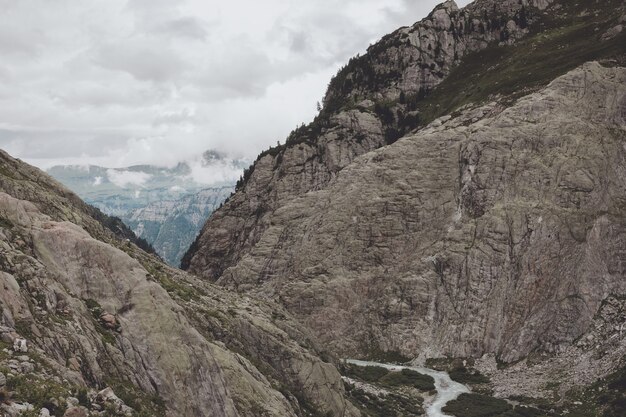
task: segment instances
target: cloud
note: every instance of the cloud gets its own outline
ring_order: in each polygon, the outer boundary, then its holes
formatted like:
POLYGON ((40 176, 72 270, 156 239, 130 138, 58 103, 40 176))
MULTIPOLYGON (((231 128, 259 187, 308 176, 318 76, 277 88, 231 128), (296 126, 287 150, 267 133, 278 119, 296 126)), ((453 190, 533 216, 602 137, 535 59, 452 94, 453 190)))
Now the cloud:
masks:
POLYGON ((206 22, 196 18, 187 16, 167 21, 160 24, 156 27, 156 31, 164 34, 199 40, 206 40, 209 34, 208 28, 209 24, 206 22))
POLYGON ((191 181, 204 185, 211 186, 232 183, 238 180, 241 175, 243 170, 241 164, 238 164, 234 161, 229 159, 213 160, 208 164, 200 158, 195 158, 187 161, 191 171, 188 177, 191 181))
POLYGON ((115 71, 120 71, 128 73, 138 80, 146 80, 159 82, 175 80, 181 76, 186 66, 176 52, 170 48, 157 45, 156 43, 140 40, 106 44, 100 47, 95 51, 94 62, 101 67, 115 71))
MULTIPOLYGON (((262 150, 284 139, 295 126, 312 119, 330 78, 352 55, 364 52, 369 44, 400 26, 411 24, 427 14, 440 0, 320 0, 313 2, 290 0, 235 0, 228 2, 197 0, 58 0, 0 1, 0 54, 6 57, 0 65, 0 147, 20 158, 43 167, 59 164, 95 164, 116 168, 145 163, 172 166, 211 148, 252 159, 262 150)), ((207 173, 197 166, 192 174, 204 182, 212 175, 220 178, 239 177, 229 166, 207 173)))
POLYGON ((119 187, 124 188, 128 188, 128 186, 141 186, 147 182, 152 176, 144 172, 136 171, 124 171, 112 169, 108 169, 107 172, 107 177, 109 181, 119 187))

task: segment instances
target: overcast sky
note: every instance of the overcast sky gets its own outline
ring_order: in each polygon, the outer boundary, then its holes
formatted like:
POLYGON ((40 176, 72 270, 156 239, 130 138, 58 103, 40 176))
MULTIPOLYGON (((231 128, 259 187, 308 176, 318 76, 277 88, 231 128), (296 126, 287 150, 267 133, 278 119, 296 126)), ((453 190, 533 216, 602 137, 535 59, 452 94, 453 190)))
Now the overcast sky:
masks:
POLYGON ((216 149, 233 155, 254 158, 258 152, 284 139, 291 129, 312 119, 330 78, 352 55, 364 52, 369 44, 398 27, 412 24, 427 15, 439 1, 433 0, 99 0, 0 0, 0 147, 17 157, 45 168, 54 164, 96 164, 113 167, 142 163, 169 165, 190 158, 208 149, 216 149))

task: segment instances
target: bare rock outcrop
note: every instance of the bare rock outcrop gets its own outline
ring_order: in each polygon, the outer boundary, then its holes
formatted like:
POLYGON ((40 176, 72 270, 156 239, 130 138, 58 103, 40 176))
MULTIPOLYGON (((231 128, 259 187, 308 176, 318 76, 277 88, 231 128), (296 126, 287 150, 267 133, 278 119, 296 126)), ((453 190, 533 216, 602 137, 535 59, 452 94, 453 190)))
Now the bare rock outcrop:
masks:
POLYGON ((11 367, 5 383, 14 391, 9 402, 12 407, 72 414, 99 411, 82 406, 113 407, 119 415, 217 416, 302 415, 306 407, 341 416, 359 415, 343 396, 343 384, 330 356, 325 363, 318 356, 322 351, 289 315, 278 306, 252 298, 228 294, 224 290, 167 267, 158 259, 118 236, 90 215, 90 209, 44 174, 2 153, 0 171, 0 347, 0 368, 11 367), (95 392, 106 388, 122 400, 112 404, 97 405, 95 392), (65 394, 89 396, 85 390, 94 391, 93 399, 80 406, 65 394), (40 391, 29 389, 28 384, 37 386, 40 391))
POLYGON ((324 109, 312 124, 295 129, 284 144, 262 153, 252 167, 247 171, 238 187, 238 191, 208 222, 200 235, 182 261, 182 269, 190 269, 214 280, 218 278, 225 268, 237 262, 257 241, 264 228, 263 215, 276 209, 293 197, 324 188, 338 173, 358 156, 397 140, 403 133, 417 127, 421 116, 405 101, 414 102, 441 83, 466 55, 484 49, 494 43, 511 43, 528 33, 528 28, 545 2, 512 1, 500 2, 490 0, 477 2, 461 10, 453 0, 441 4, 426 18, 409 27, 402 28, 386 36, 368 49, 367 54, 352 59, 331 81, 324 100, 324 109), (387 108, 385 104, 393 101, 397 102, 387 108), (193 257, 198 252, 204 252, 203 256, 193 257))
POLYGON ((438 120, 430 126, 387 147, 365 154, 340 172, 327 188, 292 199, 273 212, 256 244, 237 264, 228 268, 217 282, 232 289, 258 294, 278 300, 338 353, 366 355, 379 350, 398 350, 408 356, 478 356, 494 352, 503 361, 516 361, 536 349, 556 353, 585 333, 603 300, 613 294, 626 294, 624 276, 626 161, 625 144, 626 69, 589 63, 557 79, 541 91, 523 98, 509 108, 495 103, 464 111, 455 117, 438 120))

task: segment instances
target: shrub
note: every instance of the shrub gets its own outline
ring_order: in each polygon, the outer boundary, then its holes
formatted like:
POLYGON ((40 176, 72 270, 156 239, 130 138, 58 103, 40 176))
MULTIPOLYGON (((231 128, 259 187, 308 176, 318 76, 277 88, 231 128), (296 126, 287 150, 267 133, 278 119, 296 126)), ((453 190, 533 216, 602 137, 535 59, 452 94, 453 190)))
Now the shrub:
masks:
POLYGON ((471 371, 464 367, 460 367, 462 368, 455 369, 449 372, 450 378, 457 382, 473 384, 488 383, 490 382, 489 378, 482 374, 476 370, 471 371))
POLYGON ((408 369, 403 369, 399 372, 390 372, 379 380, 380 383, 390 386, 411 386, 423 391, 429 391, 435 389, 434 380, 431 376, 422 374, 418 372, 408 369))
POLYGON ((445 413, 460 417, 495 417, 512 410, 512 406, 508 404, 505 400, 493 398, 485 395, 475 394, 469 394, 463 393, 455 400, 450 401, 442 410, 445 413))
POLYGON ((375 382, 391 372, 389 370, 383 367, 375 366, 361 366, 349 364, 344 369, 344 375, 353 378, 359 379, 366 382, 375 382))

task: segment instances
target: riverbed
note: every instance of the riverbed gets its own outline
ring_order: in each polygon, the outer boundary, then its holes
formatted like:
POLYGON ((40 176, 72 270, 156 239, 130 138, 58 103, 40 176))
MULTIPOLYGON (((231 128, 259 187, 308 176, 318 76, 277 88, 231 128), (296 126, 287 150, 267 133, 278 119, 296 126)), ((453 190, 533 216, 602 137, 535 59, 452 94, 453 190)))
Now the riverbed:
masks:
POLYGON ((442 408, 450 401, 455 399, 461 394, 470 392, 468 387, 451 379, 447 372, 437 371, 427 368, 416 366, 394 365, 387 364, 368 361, 354 360, 349 359, 345 362, 359 366, 376 366, 385 368, 394 371, 399 371, 403 369, 407 369, 431 376, 434 380, 437 393, 434 398, 424 402, 427 417, 451 417, 442 412, 442 408))

